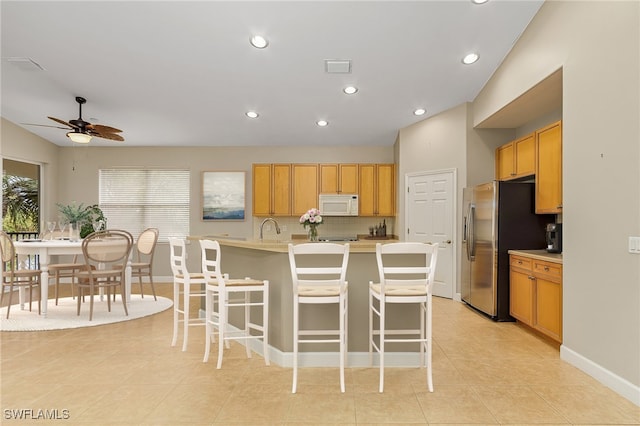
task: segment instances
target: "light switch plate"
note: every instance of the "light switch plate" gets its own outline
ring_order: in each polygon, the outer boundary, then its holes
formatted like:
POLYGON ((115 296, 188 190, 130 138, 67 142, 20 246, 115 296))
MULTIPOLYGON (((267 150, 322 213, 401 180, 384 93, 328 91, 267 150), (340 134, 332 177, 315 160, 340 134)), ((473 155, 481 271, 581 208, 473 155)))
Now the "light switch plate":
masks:
POLYGON ((629 242, 628 249, 629 253, 638 254, 640 254, 640 237, 630 236, 629 238, 629 242))

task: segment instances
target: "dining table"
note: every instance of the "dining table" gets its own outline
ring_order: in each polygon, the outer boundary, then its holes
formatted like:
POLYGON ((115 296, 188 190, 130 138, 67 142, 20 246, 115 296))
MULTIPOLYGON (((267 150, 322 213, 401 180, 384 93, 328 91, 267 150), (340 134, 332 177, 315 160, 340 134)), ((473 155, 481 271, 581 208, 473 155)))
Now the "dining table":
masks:
MULTIPOLYGON (((82 255, 82 241, 63 238, 55 239, 26 239, 13 242, 19 262, 25 256, 32 256, 37 255, 39 258, 39 264, 41 272, 41 315, 46 318, 47 314, 49 278, 49 266, 52 256, 65 255, 82 255)), ((125 270, 125 303, 129 304, 131 300, 131 260, 129 257, 125 270)), ((23 292, 20 292, 20 305, 23 306, 24 302, 24 297, 23 292)))

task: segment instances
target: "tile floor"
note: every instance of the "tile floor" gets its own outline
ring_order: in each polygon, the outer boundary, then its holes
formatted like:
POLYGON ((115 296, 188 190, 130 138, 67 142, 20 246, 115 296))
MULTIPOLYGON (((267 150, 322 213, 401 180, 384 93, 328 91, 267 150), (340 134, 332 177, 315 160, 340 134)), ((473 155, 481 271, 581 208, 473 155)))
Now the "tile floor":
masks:
MULTIPOLYGON (((232 345, 221 371, 216 369, 216 355, 214 351, 208 364, 203 363, 204 329, 192 328, 187 352, 171 346, 172 310, 142 319, 91 328, 43 332, 4 332, 0 333, 2 424, 44 424, 43 420, 19 421, 12 418, 15 409, 45 410, 67 419, 50 421, 61 424, 104 425, 206 425, 217 424, 274 425, 314 424, 367 425, 382 424, 574 424, 579 425, 640 424, 640 408, 559 359, 558 348, 514 323, 493 323, 456 301, 434 298, 434 393, 427 392, 424 371, 415 368, 386 370, 384 395, 377 392, 378 369, 374 368, 352 368, 347 370, 347 392, 339 393, 337 368, 306 368, 300 370, 298 394, 291 394, 291 370, 273 365, 267 367, 259 355, 247 360, 241 345, 232 345)), ((162 296, 171 297, 171 285, 161 284, 156 286, 162 296)))

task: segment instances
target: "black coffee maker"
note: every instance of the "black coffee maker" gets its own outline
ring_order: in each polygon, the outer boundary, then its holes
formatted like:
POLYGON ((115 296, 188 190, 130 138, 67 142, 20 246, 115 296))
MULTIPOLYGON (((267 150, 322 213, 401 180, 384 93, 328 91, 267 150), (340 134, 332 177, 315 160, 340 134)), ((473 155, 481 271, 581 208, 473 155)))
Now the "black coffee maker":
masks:
POLYGON ((546 230, 546 234, 547 252, 552 253, 562 253, 562 223, 551 223, 547 225, 546 230))

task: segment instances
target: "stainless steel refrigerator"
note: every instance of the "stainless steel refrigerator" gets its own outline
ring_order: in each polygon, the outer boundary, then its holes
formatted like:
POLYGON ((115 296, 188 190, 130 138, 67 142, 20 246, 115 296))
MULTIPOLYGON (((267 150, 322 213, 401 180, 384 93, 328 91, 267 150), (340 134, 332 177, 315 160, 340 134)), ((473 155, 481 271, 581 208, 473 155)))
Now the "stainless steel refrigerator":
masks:
POLYGON ((463 301, 497 321, 510 321, 514 319, 509 315, 509 260, 508 249, 542 249, 546 248, 545 231, 546 224, 554 222, 554 215, 535 215, 535 192, 533 183, 494 181, 463 190, 462 268, 461 289, 461 297, 463 301))

